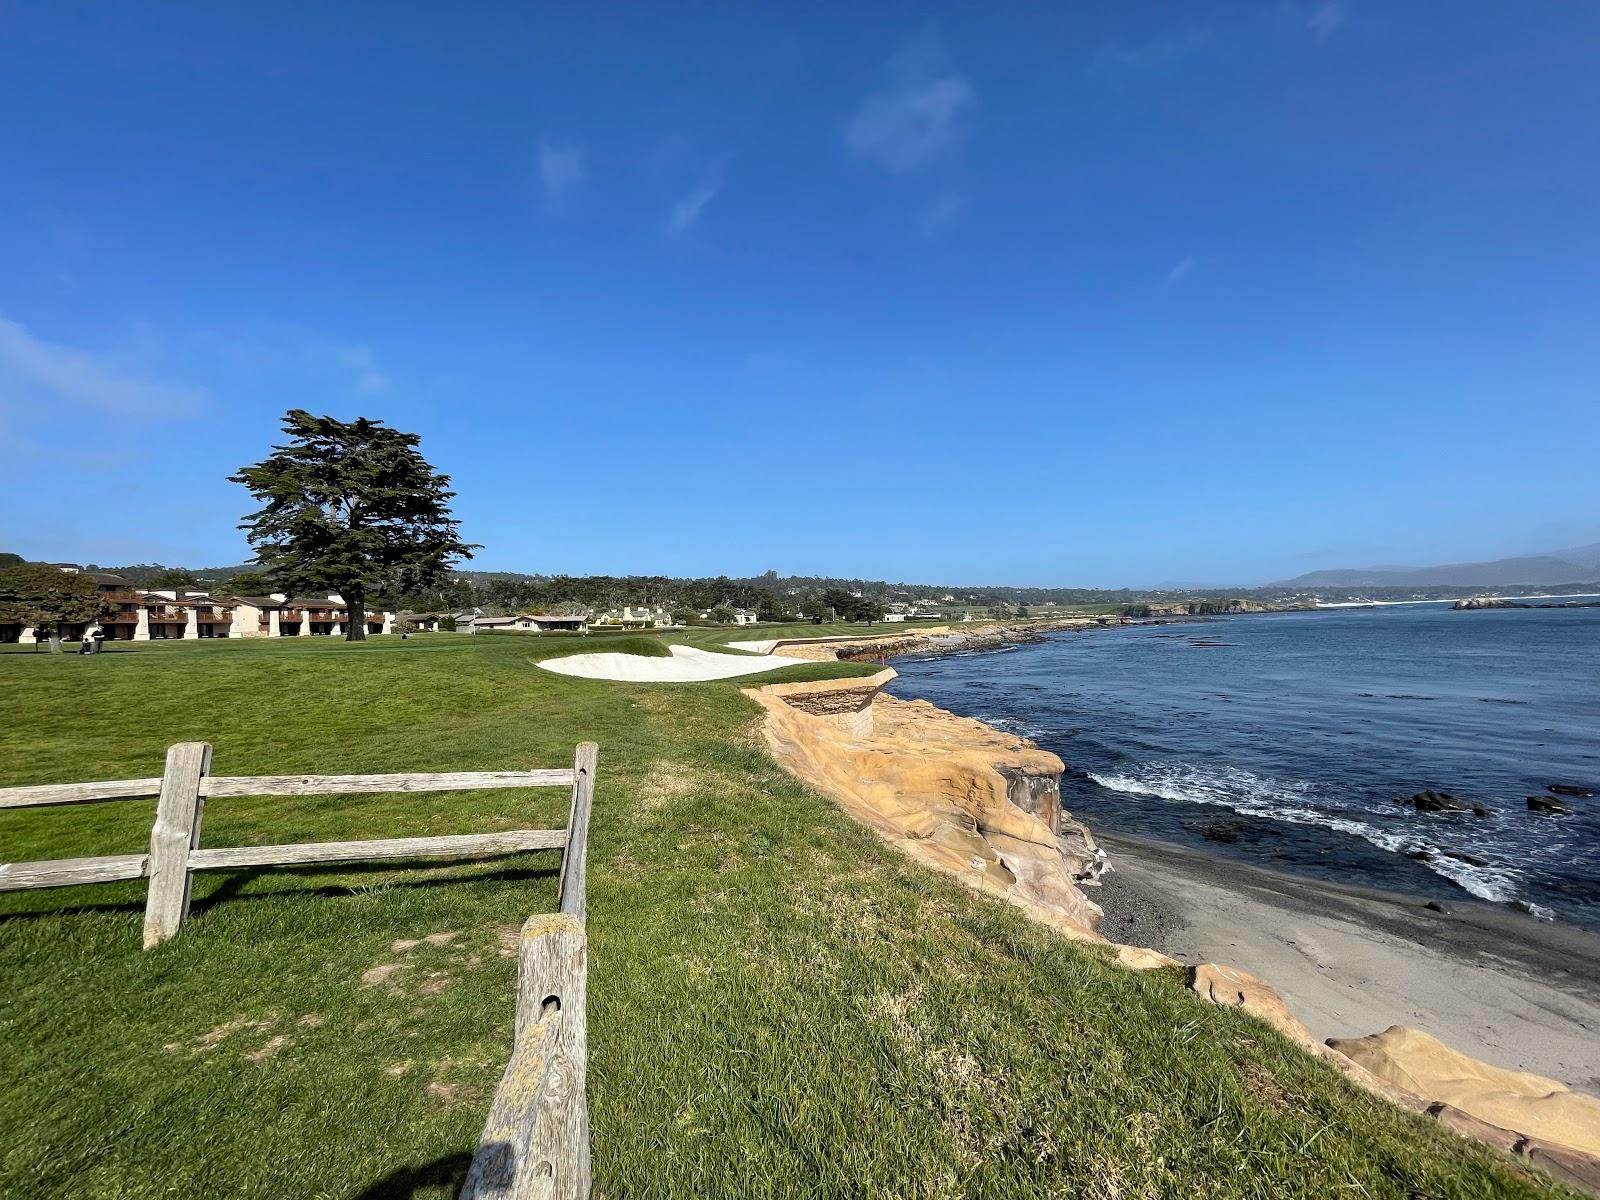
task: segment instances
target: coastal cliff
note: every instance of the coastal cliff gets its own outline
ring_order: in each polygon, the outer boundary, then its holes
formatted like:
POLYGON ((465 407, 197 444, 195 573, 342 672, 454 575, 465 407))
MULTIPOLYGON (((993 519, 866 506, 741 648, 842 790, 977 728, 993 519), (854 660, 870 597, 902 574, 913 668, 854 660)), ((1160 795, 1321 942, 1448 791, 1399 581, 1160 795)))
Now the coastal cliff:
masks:
MULTIPOLYGON (((1532 1073, 1502 1071, 1453 1050, 1419 1031, 1397 1026, 1368 1038, 1318 1043, 1271 984, 1235 967, 1210 962, 1188 967, 1152 948, 1111 944, 1097 931, 1104 912, 1081 889, 1112 868, 1088 828, 1061 808, 1062 759, 1022 739, 920 701, 904 701, 881 693, 897 673, 887 668, 871 677, 770 685, 743 691, 763 708, 762 734, 775 759, 910 857, 1009 903, 1074 940, 1108 945, 1121 965, 1132 970, 1186 969, 1189 989, 1204 1001, 1244 1009, 1327 1063, 1356 1085, 1409 1110, 1431 1116, 1446 1127, 1529 1161, 1564 1182, 1600 1195, 1600 1101, 1532 1073)), ((834 657, 840 646, 811 644, 806 653, 834 657)))
POLYGON ((840 803, 845 810, 913 858, 1015 904, 1071 937, 1096 941, 1101 911, 1078 887, 1106 870, 1106 858, 1086 827, 1061 810, 1059 783, 1064 766, 1059 757, 975 720, 956 716, 923 701, 904 701, 880 694, 895 672, 889 668, 868 678, 770 685, 745 691, 767 711, 762 732, 772 753, 787 769, 840 803))

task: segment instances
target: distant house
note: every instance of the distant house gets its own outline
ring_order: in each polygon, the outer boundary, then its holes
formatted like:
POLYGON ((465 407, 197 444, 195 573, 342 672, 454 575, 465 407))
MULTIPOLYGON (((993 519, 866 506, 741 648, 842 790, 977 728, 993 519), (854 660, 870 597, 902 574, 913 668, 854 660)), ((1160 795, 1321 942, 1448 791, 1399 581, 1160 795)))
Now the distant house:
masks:
MULTIPOLYGON (((290 597, 282 592, 263 596, 233 597, 232 633, 238 637, 336 636, 345 633, 349 618, 348 607, 340 594, 331 593, 323 597, 290 597)), ((392 632, 396 614, 381 612, 366 612, 366 632, 373 635, 392 632)))
POLYGON ((135 628, 134 639, 139 640, 171 640, 187 638, 224 638, 232 635, 236 601, 213 598, 207 592, 176 589, 157 589, 144 592, 142 623, 135 628))
POLYGON ((540 632, 560 631, 586 633, 588 629, 588 619, 586 615, 562 615, 542 614, 533 616, 531 619, 540 632))
POLYGON ((658 606, 629 606, 609 608, 591 621, 590 625, 618 625, 644 628, 668 626, 672 624, 671 610, 658 606))
MULTIPOLYGON (((90 627, 98 623, 106 639, 132 641, 341 634, 348 622, 348 607, 340 595, 291 599, 280 592, 268 596, 230 597, 215 596, 203 590, 138 588, 116 574, 85 570, 75 564, 49 564, 67 573, 94 580, 100 593, 102 611, 97 621, 63 624, 62 636, 75 641, 90 627)), ((371 612, 366 614, 368 632, 374 634, 391 632, 393 613, 371 612)), ((0 641, 20 641, 34 637, 34 629, 13 625, 0 627, 0 641)))
POLYGON ((557 631, 588 633, 588 618, 584 615, 559 616, 548 614, 518 614, 510 616, 478 616, 471 619, 472 631, 552 632, 557 631))
POLYGON ((403 628, 408 626, 412 627, 418 632, 436 632, 440 629, 441 615, 436 613, 424 613, 402 612, 396 615, 396 624, 403 628))

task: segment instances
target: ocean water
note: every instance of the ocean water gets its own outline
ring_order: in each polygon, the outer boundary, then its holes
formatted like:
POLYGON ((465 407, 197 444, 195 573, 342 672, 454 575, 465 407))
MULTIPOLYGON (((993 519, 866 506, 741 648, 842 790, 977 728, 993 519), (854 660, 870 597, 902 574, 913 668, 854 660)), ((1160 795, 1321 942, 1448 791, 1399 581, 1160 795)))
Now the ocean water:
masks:
POLYGON ((1050 635, 1044 642, 994 651, 896 659, 892 694, 926 700, 1028 737, 1064 758, 1063 804, 1094 829, 1155 837, 1281 870, 1445 900, 1470 896, 1519 906, 1540 915, 1600 929, 1600 609, 1452 611, 1446 604, 1245 616, 1050 635), (1420 813, 1395 801, 1427 788, 1486 806, 1488 817, 1420 813), (1586 786, 1595 799, 1566 799, 1568 816, 1530 813, 1525 800, 1552 782, 1586 786))

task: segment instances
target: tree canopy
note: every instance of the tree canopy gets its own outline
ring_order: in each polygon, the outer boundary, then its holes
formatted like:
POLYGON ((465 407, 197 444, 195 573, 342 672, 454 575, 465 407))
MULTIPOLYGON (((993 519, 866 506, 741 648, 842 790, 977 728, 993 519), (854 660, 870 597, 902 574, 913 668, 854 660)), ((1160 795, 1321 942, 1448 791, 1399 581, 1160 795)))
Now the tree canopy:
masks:
POLYGON ((94 621, 102 611, 103 603, 95 583, 81 574, 64 572, 45 563, 21 562, 0 567, 0 621, 30 625, 48 632, 54 649, 59 649, 61 624, 94 621))
POLYGON ((246 569, 237 572, 227 578, 219 590, 226 595, 241 596, 255 596, 266 595, 276 590, 276 585, 270 576, 259 570, 246 569))
POLYGON ((261 565, 287 591, 333 589, 341 594, 349 608, 346 638, 364 640, 366 597, 371 592, 413 593, 439 584, 458 558, 469 558, 477 546, 461 541, 450 507, 449 477, 434 470, 419 451, 420 436, 388 428, 383 422, 366 418, 347 423, 296 408, 286 413, 282 427, 291 440, 260 462, 240 469, 229 480, 247 487, 263 507, 241 523, 261 565))
POLYGON ((201 582, 194 572, 179 568, 165 568, 147 580, 145 586, 156 589, 190 589, 197 588, 201 582))

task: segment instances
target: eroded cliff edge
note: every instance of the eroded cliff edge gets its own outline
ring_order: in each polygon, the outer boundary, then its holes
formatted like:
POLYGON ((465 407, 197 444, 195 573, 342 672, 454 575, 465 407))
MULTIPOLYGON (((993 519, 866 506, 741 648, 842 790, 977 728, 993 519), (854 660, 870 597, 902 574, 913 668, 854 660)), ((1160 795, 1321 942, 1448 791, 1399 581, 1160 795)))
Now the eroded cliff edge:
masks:
POLYGON ((845 810, 917 860, 958 877, 980 890, 1003 897, 1071 937, 1095 940, 1102 911, 1078 887, 1106 869, 1106 858, 1087 828, 1061 810, 1059 781, 1065 765, 1059 757, 977 721, 946 712, 925 701, 905 701, 880 694, 895 672, 889 668, 868 678, 772 685, 744 691, 767 710, 762 732, 774 756, 793 773, 837 801, 845 810))

